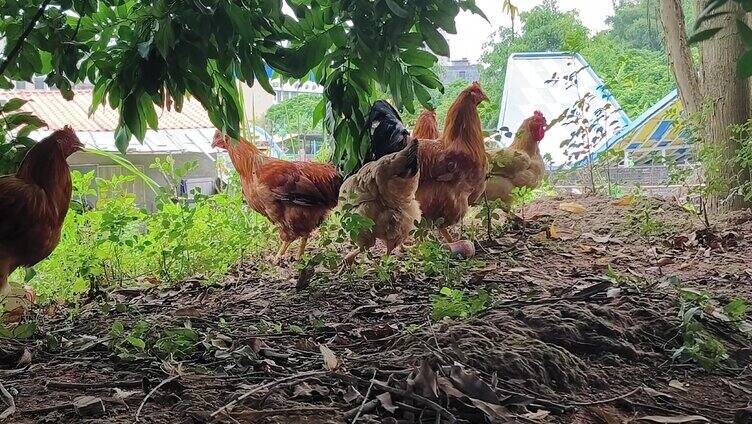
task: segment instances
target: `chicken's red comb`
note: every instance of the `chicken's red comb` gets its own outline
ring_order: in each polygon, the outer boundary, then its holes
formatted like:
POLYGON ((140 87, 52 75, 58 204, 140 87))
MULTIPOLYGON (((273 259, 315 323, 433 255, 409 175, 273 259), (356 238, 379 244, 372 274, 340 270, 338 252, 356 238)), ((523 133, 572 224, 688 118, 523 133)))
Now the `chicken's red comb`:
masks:
POLYGON ((55 133, 57 138, 60 138, 68 140, 76 141, 79 139, 78 138, 73 128, 69 125, 65 125, 63 128, 58 130, 53 133, 55 133))

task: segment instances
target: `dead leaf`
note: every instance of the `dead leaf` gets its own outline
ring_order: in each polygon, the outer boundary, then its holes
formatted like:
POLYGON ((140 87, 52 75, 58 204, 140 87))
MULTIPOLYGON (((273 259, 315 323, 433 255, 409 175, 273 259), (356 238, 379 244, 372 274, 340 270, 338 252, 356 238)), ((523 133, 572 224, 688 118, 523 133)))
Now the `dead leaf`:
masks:
POLYGON ((114 388, 113 391, 113 398, 121 400, 124 400, 129 398, 134 395, 138 394, 141 391, 137 390, 130 391, 124 390, 122 390, 118 388, 114 388))
POLYGON ((323 386, 315 384, 310 384, 306 382, 302 382, 293 388, 293 393, 292 398, 309 398, 315 395, 318 395, 322 397, 326 397, 330 394, 330 390, 323 386))
POLYGON ((664 399, 665 400, 669 399, 673 399, 673 396, 670 395, 656 390, 649 387, 643 387, 643 391, 650 396, 656 398, 664 399))
POLYGON ((448 396, 453 397, 459 399, 466 397, 462 392, 455 387, 450 380, 444 377, 439 376, 437 379, 438 386, 441 391, 448 396))
POLYGON ((343 394, 343 399, 348 403, 353 403, 358 400, 362 399, 363 396, 352 386, 348 386, 344 395, 343 394))
POLYGON ((585 245, 586 244, 582 244, 579 246, 583 253, 590 254, 596 253, 597 251, 597 249, 591 246, 585 245))
POLYGON ((504 406, 492 404, 478 399, 470 398, 470 400, 473 406, 485 413, 493 422, 507 422, 510 417, 508 409, 504 406))
POLYGON ((672 264, 675 262, 674 258, 666 257, 664 257, 659 260, 656 265, 659 267, 664 267, 668 265, 672 264))
POLYGON ((729 387, 734 394, 738 395, 742 393, 748 395, 752 395, 752 390, 749 389, 740 385, 724 379, 724 381, 729 387))
POLYGON ((293 393, 292 398, 301 397, 309 397, 312 395, 313 391, 312 387, 307 383, 303 382, 297 385, 296 385, 293 391, 293 393))
POLYGON ((32 362, 32 355, 30 350, 26 348, 24 348, 24 350, 17 362, 16 365, 18 367, 23 367, 31 364, 32 362))
POLYGON ((252 338, 249 343, 251 348, 253 352, 258 354, 261 350, 265 349, 269 349, 269 346, 265 343, 263 339, 257 338, 252 338))
POLYGON ((559 237, 559 233, 558 229, 553 222, 549 227, 547 233, 548 231, 548 237, 552 239, 558 239, 559 237))
POLYGON ((550 412, 545 410, 540 410, 536 412, 531 412, 523 415, 521 416, 529 420, 540 421, 541 421, 547 418, 550 414, 550 412))
POLYGON ((606 244, 610 242, 612 237, 609 233, 609 235, 600 236, 592 233, 584 233, 580 236, 584 239, 588 238, 600 244, 606 244))
POLYGON ((419 394, 424 397, 432 399, 438 398, 439 393, 438 390, 438 383, 436 374, 427 361, 422 361, 420 366, 415 372, 415 377, 411 379, 408 379, 408 384, 412 386, 417 394, 419 394))
POLYGON ((499 404, 499 399, 494 390, 476 374, 466 371, 459 366, 456 365, 451 367, 450 376, 451 381, 464 393, 470 397, 478 399, 493 404, 499 404))
POLYGON ((384 339, 388 337, 392 336, 397 333, 397 329, 390 325, 386 324, 380 324, 367 329, 360 330, 360 335, 369 341, 384 339))
POLYGON ((569 213, 581 214, 585 212, 586 212, 586 208, 582 205, 578 203, 571 202, 564 202, 559 205, 559 208, 564 211, 571 212, 569 213))
POLYGON ((684 384, 677 380, 673 379, 668 383, 669 387, 687 392, 687 389, 686 389, 684 384))
POLYGON ((635 197, 634 195, 627 195, 613 201, 612 204, 618 206, 628 206, 634 203, 635 197))
POLYGON ((398 409, 393 403, 390 392, 386 392, 382 394, 375 397, 380 401, 382 407, 390 413, 394 414, 398 409))
POLYGON ((637 421, 644 421, 662 424, 676 424, 696 422, 710 422, 710 420, 702 416, 696 415, 684 415, 680 416, 646 416, 638 418, 637 421))
POLYGON ((607 298, 615 298, 619 296, 620 296, 622 289, 620 288, 611 288, 609 289, 608 289, 606 294, 607 298))
POLYGON ((198 318, 202 316, 201 312, 196 308, 191 306, 188 307, 180 308, 176 310, 175 309, 174 316, 179 317, 187 317, 198 318))
POLYGON ((591 406, 587 408, 588 412, 589 412, 595 417, 605 424, 622 424, 627 421, 622 416, 614 407, 606 405, 601 405, 597 406, 591 406))
POLYGON ((329 371, 336 371, 341 367, 342 363, 332 350, 325 345, 321 344, 320 343, 319 348, 324 360, 324 367, 329 371))

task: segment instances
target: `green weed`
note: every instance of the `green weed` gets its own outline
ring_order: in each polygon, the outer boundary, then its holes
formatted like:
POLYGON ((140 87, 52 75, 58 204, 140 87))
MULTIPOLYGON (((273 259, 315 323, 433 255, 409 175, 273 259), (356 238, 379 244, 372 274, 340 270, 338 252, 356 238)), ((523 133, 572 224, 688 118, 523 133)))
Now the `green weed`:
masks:
POLYGON ((467 318, 479 314, 488 308, 491 300, 490 296, 484 291, 480 291, 477 295, 471 296, 466 295, 462 290, 457 290, 447 287, 443 287, 438 294, 432 297, 432 319, 436 320, 440 320, 446 317, 455 318, 467 318))

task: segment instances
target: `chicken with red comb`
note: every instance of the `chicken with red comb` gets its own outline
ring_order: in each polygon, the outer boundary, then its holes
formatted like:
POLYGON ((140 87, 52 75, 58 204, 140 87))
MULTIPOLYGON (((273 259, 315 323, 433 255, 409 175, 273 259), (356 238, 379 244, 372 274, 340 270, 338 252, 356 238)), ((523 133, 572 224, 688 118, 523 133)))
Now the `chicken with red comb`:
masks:
POLYGON ((490 167, 485 195, 488 200, 500 199, 508 209, 511 205, 513 189, 520 187, 526 187, 532 189, 539 187, 545 176, 545 165, 539 147, 540 142, 544 139, 547 128, 547 122, 545 116, 539 111, 535 111, 532 116, 528 117, 519 128, 511 145, 505 149, 491 150, 487 152, 490 167))

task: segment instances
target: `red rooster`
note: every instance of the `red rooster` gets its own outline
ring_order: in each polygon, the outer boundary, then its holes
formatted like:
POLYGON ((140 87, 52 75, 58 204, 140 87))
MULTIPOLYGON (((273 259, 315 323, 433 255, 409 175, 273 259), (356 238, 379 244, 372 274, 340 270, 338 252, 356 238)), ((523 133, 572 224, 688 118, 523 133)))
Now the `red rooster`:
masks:
POLYGON ((22 162, 16 174, 0 177, 0 294, 6 294, 11 290, 7 278, 17 268, 23 266, 33 266, 50 255, 60 241, 62 225, 69 207, 72 190, 72 185, 69 166, 66 161, 67 157, 84 147, 72 129, 67 126, 63 129, 56 131, 31 148, 22 162))
POLYGON ((331 165, 309 162, 285 161, 265 156, 251 143, 243 139, 233 143, 228 137, 217 131, 211 146, 227 150, 235 168, 240 175, 244 196, 250 207, 267 218, 278 228, 281 245, 275 260, 278 264, 292 242, 300 238, 301 242, 298 257, 303 255, 310 234, 321 224, 328 214, 337 204, 342 179, 331 165))

